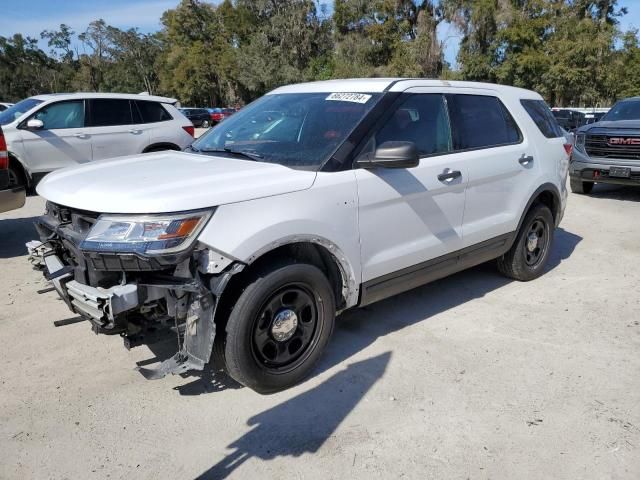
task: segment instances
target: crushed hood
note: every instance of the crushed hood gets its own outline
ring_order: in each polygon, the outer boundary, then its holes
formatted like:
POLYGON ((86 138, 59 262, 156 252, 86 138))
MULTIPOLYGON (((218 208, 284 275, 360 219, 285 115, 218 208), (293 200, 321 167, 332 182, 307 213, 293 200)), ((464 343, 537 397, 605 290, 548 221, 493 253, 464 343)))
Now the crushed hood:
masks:
POLYGON ((279 165, 232 158, 212 156, 172 151, 167 151, 105 160, 67 168, 48 174, 37 187, 38 194, 52 202, 74 208, 103 213, 161 213, 200 209, 303 190, 311 187, 316 176, 315 172, 296 170, 279 165))

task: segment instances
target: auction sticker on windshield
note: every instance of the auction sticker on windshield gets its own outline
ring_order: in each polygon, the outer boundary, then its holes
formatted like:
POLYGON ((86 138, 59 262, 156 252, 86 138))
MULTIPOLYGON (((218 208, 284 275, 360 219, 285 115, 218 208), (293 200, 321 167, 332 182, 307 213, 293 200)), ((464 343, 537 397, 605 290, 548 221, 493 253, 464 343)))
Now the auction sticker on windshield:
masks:
POLYGON ((325 100, 350 102, 363 104, 367 102, 372 96, 368 94, 356 93, 331 93, 325 100))

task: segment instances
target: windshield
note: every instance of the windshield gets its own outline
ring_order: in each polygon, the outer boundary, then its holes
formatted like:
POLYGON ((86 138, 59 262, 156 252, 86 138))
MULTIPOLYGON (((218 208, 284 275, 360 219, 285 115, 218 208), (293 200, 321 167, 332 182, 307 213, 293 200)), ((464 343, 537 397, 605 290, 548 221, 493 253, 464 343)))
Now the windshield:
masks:
POLYGON ((240 153, 259 161, 279 164, 293 168, 309 170, 317 170, 343 142, 378 100, 381 94, 343 93, 292 93, 266 95, 236 113, 205 134, 192 145, 193 149, 205 152, 223 152, 240 153))
POLYGON ((601 121, 637 120, 640 120, 640 101, 636 100, 632 101, 627 100, 616 103, 607 114, 602 117, 601 121))
POLYGON ((4 111, 0 113, 0 125, 6 125, 13 122, 20 117, 25 113, 33 108, 42 102, 42 100, 32 98, 28 98, 21 101, 4 111))

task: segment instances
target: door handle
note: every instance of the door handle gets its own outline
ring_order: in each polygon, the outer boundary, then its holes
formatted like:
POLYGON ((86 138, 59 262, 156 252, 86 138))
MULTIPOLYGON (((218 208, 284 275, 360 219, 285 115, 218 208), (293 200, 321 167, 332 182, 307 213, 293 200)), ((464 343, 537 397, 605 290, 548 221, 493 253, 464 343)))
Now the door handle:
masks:
POLYGON ((534 157, 532 156, 525 156, 525 154, 523 154, 518 160, 521 165, 526 166, 534 162, 534 157))
POLYGON ((89 135, 84 133, 77 133, 76 132, 75 137, 82 139, 85 139, 89 137, 89 135))
POLYGON ((133 134, 137 134, 141 133, 141 130, 137 129, 131 129, 130 128, 129 133, 133 134))
POLYGON ((449 169, 446 169, 445 171, 437 176, 438 180, 442 182, 446 182, 448 183, 457 178, 461 177, 462 175, 460 171, 456 170, 453 171, 449 169))

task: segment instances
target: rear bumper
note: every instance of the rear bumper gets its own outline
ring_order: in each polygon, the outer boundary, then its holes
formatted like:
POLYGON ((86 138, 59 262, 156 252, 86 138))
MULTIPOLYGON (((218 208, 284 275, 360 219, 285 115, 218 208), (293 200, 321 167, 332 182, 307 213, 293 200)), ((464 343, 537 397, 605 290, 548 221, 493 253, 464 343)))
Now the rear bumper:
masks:
POLYGON ((607 159, 606 162, 598 162, 595 158, 588 161, 573 161, 570 165, 569 170, 569 174, 572 179, 579 179, 583 181, 611 184, 640 186, 640 164, 636 165, 630 165, 628 160, 621 160, 618 164, 612 159, 607 159), (609 171, 612 166, 619 166, 629 168, 631 172, 630 178, 609 177, 609 171))
POLYGON ((20 208, 25 205, 26 193, 23 187, 1 190, 0 191, 0 213, 20 208))

